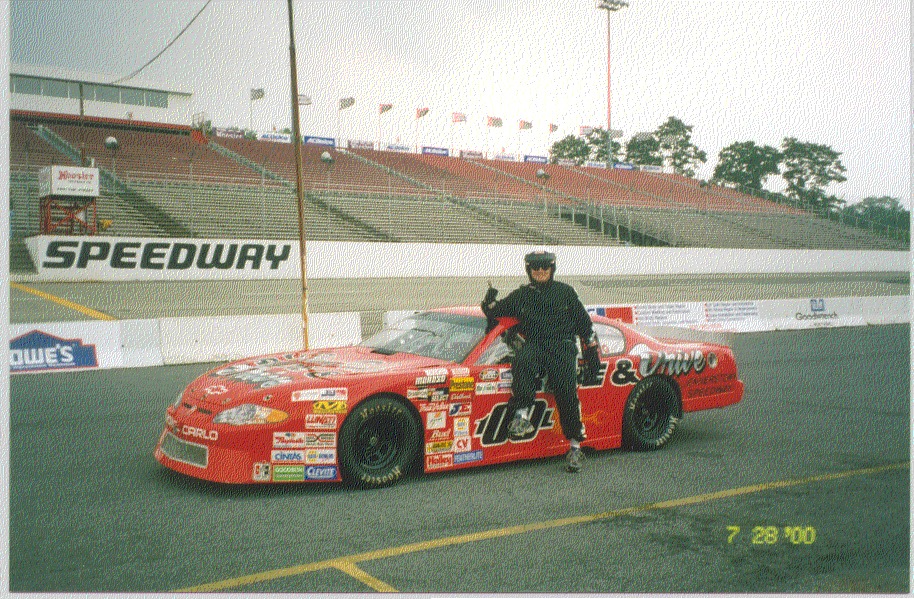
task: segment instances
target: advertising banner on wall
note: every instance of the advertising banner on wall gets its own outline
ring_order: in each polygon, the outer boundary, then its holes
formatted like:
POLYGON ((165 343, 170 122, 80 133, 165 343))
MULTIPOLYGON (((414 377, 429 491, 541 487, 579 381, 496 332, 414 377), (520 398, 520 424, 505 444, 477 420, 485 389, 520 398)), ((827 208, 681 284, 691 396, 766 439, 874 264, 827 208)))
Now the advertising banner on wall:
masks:
POLYGON ((326 146, 335 147, 335 138, 320 137, 312 136, 307 136, 303 138, 303 144, 309 144, 326 146))
POLYGON ((517 160, 515 155, 511 154, 499 153, 494 156, 494 160, 500 160, 516 162, 517 160))
POLYGON ((601 168, 607 168, 607 164, 605 162, 599 161, 586 161, 585 164, 586 167, 601 168))
POLYGON ((409 146, 397 144, 389 144, 385 147, 388 151, 403 152, 410 152, 411 148, 409 146))
POLYGON ((266 132, 258 135, 258 139, 261 140, 282 143, 291 143, 291 134, 280 133, 276 132, 266 132))
POLYGON ((482 159, 485 157, 481 151, 471 150, 460 150, 460 158, 477 159, 482 159))
POLYGON ((557 164, 561 166, 567 167, 571 167, 576 166, 575 160, 564 158, 557 160, 557 164))
POLYGON ((26 239, 26 243, 41 279, 67 281, 170 280, 254 279, 297 278, 299 273, 297 242, 287 241, 141 238, 49 236, 43 235, 26 239))
POLYGON ((433 147, 424 146, 422 149, 422 154, 427 154, 441 156, 449 156, 449 150, 445 148, 433 147))
POLYGON ((348 148, 353 149, 374 150, 374 142, 361 140, 348 140, 348 148))
POLYGON ((614 169, 629 170, 635 170, 635 166, 633 164, 621 162, 616 162, 612 164, 614 169))
POLYGON ((245 139, 245 134, 243 130, 231 129, 215 128, 214 132, 217 137, 222 137, 238 139, 245 139))
POLYGON ((99 197, 99 168, 60 166, 55 165, 41 168, 39 172, 39 197, 46 197, 51 195, 62 196, 99 197))
POLYGON ((544 156, 524 155, 524 162, 537 163, 544 164, 548 163, 548 158, 544 156))

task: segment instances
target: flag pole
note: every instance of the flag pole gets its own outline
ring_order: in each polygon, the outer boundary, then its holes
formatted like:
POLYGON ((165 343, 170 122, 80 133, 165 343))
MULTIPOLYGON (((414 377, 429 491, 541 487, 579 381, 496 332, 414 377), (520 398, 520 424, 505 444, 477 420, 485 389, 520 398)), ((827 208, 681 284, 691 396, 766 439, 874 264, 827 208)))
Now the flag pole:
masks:
POLYGON ((309 350, 308 319, 307 281, 306 274, 306 250, 303 205, 304 200, 302 183, 303 175, 300 128, 300 118, 298 100, 297 64, 294 37, 293 14, 292 0, 287 0, 290 38, 290 68, 293 130, 293 141, 296 169, 296 180, 299 238, 300 262, 302 297, 302 319, 303 349, 309 350))

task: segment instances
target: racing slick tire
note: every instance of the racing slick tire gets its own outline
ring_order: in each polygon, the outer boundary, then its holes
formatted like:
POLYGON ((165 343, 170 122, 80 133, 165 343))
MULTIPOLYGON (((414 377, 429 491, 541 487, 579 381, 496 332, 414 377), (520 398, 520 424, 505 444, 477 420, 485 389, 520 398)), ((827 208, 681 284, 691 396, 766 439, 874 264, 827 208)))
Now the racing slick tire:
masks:
POLYGON ((634 388, 628 398, 623 415, 622 432, 623 445, 635 450, 656 450, 665 445, 672 435, 682 415, 681 404, 677 386, 665 377, 653 376, 640 381, 634 388))
POLYGON ((393 396, 382 395, 370 398, 357 405, 344 421, 340 431, 338 447, 340 465, 345 480, 358 486, 369 488, 380 487, 395 483, 417 463, 421 431, 420 425, 407 406, 393 396))

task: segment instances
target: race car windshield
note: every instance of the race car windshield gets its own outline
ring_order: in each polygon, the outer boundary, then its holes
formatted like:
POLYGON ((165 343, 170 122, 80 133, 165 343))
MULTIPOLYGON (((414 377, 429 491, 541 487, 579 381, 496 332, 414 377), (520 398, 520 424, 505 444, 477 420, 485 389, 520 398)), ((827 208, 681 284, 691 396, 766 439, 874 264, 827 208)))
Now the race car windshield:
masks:
POLYGON ((385 354, 406 353, 453 362, 462 362, 484 336, 486 323, 485 318, 434 312, 427 312, 408 317, 384 329, 375 335, 364 341, 359 345, 371 348, 376 352, 385 354))

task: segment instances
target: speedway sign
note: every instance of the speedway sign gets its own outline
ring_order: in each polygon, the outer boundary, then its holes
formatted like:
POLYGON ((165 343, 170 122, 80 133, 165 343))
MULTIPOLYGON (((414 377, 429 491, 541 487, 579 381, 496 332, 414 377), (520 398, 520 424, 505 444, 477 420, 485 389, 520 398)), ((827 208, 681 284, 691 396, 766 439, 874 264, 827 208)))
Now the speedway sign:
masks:
POLYGON ((29 238, 25 241, 37 269, 39 279, 69 281, 183 280, 240 279, 274 279, 295 278, 301 275, 297 242, 276 240, 126 238, 114 237, 83 237, 42 235, 29 238))

